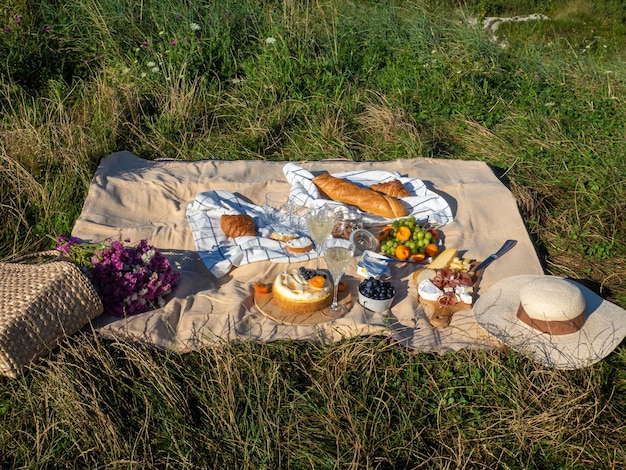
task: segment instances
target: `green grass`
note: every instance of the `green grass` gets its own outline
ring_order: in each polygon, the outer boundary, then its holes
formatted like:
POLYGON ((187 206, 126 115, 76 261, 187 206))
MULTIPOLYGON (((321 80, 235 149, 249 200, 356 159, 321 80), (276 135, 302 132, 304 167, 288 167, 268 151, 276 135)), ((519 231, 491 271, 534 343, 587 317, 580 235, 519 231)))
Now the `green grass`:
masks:
MULTIPOLYGON (((626 219, 625 71, 626 13, 620 1, 402 1, 200 1, 48 0, 40 2, 9 0, 0 13, 0 260, 51 247, 51 236, 70 232, 100 158, 122 148, 145 158, 297 160, 342 157, 360 161, 421 157, 482 160, 493 166, 513 191, 529 231, 550 273, 578 278, 610 300, 626 308, 626 219), (544 13, 549 20, 501 25, 494 43, 480 27, 483 17, 518 15, 544 13)), ((353 340, 330 346, 307 343, 237 344, 180 356, 125 343, 79 335, 16 381, 2 380, 0 392, 0 462, 4 467, 175 468, 213 467, 276 468, 621 468, 626 463, 624 429, 626 410, 626 360, 623 345, 602 362, 583 371, 567 372, 545 369, 509 352, 464 352, 441 356, 409 353, 378 338, 353 340)))

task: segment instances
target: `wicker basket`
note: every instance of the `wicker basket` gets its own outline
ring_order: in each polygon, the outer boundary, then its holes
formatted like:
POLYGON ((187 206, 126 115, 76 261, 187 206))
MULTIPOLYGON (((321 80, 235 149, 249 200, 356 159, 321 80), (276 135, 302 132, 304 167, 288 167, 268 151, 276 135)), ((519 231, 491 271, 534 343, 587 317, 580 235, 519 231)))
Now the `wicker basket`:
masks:
POLYGON ((51 351, 61 339, 74 333, 90 322, 94 318, 102 313, 103 307, 100 299, 91 283, 72 262, 64 261, 57 250, 25 256, 12 261, 0 263, 0 374, 14 379, 20 375, 24 366, 30 364, 51 351))

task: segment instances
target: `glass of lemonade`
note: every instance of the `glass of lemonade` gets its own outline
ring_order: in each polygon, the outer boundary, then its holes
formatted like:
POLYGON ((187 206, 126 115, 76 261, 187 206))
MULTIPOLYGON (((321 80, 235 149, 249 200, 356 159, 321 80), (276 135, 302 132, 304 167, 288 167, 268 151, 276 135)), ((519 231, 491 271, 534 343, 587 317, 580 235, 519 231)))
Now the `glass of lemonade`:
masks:
POLYGON ((327 206, 325 205, 321 207, 311 209, 306 215, 306 220, 310 235, 314 241, 317 253, 317 269, 320 269, 321 246, 324 241, 328 238, 331 233, 335 220, 335 213, 327 206))
POLYGON ((355 244, 348 240, 340 238, 332 238, 324 241, 322 245, 322 250, 326 264, 332 276, 334 289, 333 302, 329 308, 332 317, 338 317, 347 311, 347 306, 338 304, 338 288, 340 280, 351 261, 354 255, 355 249, 355 244))

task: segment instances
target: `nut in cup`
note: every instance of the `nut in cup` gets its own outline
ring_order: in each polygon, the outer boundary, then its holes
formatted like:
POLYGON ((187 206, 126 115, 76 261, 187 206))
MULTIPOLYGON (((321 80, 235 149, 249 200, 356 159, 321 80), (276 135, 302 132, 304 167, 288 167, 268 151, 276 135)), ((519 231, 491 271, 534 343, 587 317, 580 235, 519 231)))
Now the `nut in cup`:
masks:
POLYGON ((355 231, 363 228, 362 215, 357 212, 345 210, 341 211, 336 211, 335 223, 333 227, 332 234, 333 238, 342 238, 348 240, 350 239, 350 235, 355 231))

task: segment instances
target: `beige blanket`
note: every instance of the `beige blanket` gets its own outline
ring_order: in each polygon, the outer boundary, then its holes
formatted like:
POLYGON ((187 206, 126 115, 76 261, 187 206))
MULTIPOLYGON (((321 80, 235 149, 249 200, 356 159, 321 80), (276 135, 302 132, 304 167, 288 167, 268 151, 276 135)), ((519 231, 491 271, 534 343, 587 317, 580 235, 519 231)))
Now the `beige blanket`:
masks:
MULTIPOLYGON (((105 336, 121 336, 160 347, 185 352, 227 341, 319 340, 334 341, 361 335, 387 335, 414 351, 439 353, 467 348, 493 348, 501 344, 477 325, 470 310, 456 313, 449 327, 436 329, 431 327, 427 317, 416 296, 416 287, 411 278, 415 264, 393 264, 391 270, 399 293, 388 315, 370 313, 355 302, 350 312, 340 319, 310 326, 281 325, 262 314, 254 305, 252 284, 258 280, 270 280, 287 265, 273 262, 260 262, 234 268, 229 274, 217 280, 199 258, 186 214, 187 207, 199 192, 222 189, 244 196, 259 205, 267 191, 289 191, 290 187, 283 173, 284 162, 247 161, 147 161, 127 152, 118 152, 103 159, 93 179, 81 214, 71 234, 86 241, 98 241, 117 236, 120 231, 134 243, 145 238, 164 252, 182 273, 181 282, 163 308, 124 319, 103 315, 94 321, 97 331, 105 336)), ((518 243, 510 252, 487 268, 483 275, 478 294, 500 279, 519 274, 539 274, 544 273, 512 195, 483 162, 430 159, 408 159, 386 162, 318 161, 297 163, 308 170, 334 173, 359 169, 385 170, 424 180, 429 188, 447 199, 455 220, 443 227, 446 247, 457 247, 462 255, 480 261, 495 251, 508 239, 516 239, 518 243)), ((356 295, 357 276, 355 259, 346 274, 356 295)))

